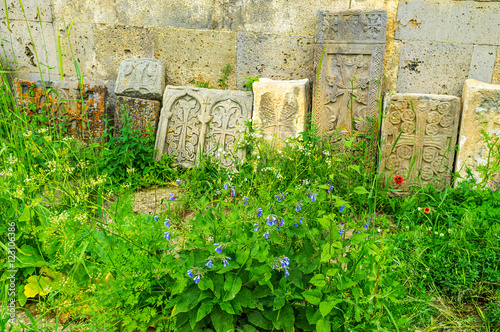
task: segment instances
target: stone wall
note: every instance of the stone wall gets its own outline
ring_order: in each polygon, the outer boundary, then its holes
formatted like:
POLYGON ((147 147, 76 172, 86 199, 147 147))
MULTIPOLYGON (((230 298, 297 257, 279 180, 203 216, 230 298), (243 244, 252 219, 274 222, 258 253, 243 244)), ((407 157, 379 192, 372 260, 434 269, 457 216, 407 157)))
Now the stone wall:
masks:
POLYGON ((460 96, 465 79, 470 78, 500 84, 500 2, 496 0, 487 1, 459 0, 187 0, 23 0, 25 16, 17 0, 7 0, 10 34, 4 6, 0 5, 0 30, 4 52, 12 69, 18 68, 20 78, 35 81, 40 80, 40 71, 46 80, 59 81, 60 62, 64 73, 64 84, 76 82, 75 60, 86 82, 108 85, 111 99, 108 105, 113 108, 114 86, 120 62, 126 58, 145 57, 164 60, 166 65, 166 85, 186 85, 195 80, 208 82, 215 87, 223 69, 229 63, 233 71, 229 77, 229 89, 240 88, 246 77, 260 76, 275 79, 313 79, 315 71, 313 58, 316 15, 318 9, 380 8, 388 10, 388 27, 384 65, 385 79, 382 92, 394 91, 405 93, 436 93, 460 96), (58 59, 58 48, 62 50, 61 63, 58 59), (39 67, 38 62, 46 64, 39 67))

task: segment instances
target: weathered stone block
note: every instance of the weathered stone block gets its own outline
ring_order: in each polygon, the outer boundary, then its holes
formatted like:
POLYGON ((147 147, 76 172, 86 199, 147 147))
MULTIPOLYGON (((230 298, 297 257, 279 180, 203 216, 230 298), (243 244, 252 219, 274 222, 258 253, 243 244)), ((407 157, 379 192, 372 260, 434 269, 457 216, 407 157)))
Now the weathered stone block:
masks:
MULTIPOLYGON (((414 0, 412 1, 400 1, 398 12, 398 28, 396 32, 396 39, 416 41, 429 41, 451 43, 463 43, 489 45, 499 45, 498 36, 500 34, 500 28, 498 14, 500 11, 500 2, 492 3, 488 3, 482 2, 479 6, 476 1, 452 1, 430 0, 414 0)), ((453 61, 459 58, 457 56, 452 56, 453 61)))
POLYGON ((460 116, 460 98, 454 96, 415 94, 394 94, 385 98, 385 115, 382 125, 381 148, 381 161, 380 172, 386 175, 386 179, 395 190, 394 195, 402 195, 406 194, 416 187, 423 187, 430 183, 439 188, 450 184, 455 152, 455 147, 460 116), (400 176, 405 180, 401 185, 394 182, 395 176, 400 176))
POLYGON ((25 75, 33 73, 37 74, 42 73, 44 81, 49 80, 49 74, 54 77, 59 76, 58 64, 57 43, 53 32, 54 30, 52 23, 44 23, 41 28, 38 22, 29 22, 28 24, 23 20, 10 20, 10 33, 5 20, 1 20, 0 25, 0 32, 2 40, 4 52, 0 52, 3 59, 9 61, 9 67, 22 75, 25 75), (33 39, 30 38, 30 32, 33 39))
POLYGON ((123 120, 124 112, 125 110, 129 118, 130 126, 132 130, 145 135, 149 134, 149 135, 153 136, 155 135, 160 112, 161 103, 156 100, 150 100, 121 96, 117 96, 114 122, 116 135, 120 135, 122 129, 124 124, 123 120))
POLYGON ((480 81, 487 82, 491 82, 493 73, 493 69, 495 64, 497 50, 497 46, 487 45, 474 45, 468 78, 473 79, 480 81))
POLYGON ((304 132, 306 129, 307 112, 309 107, 309 79, 285 81, 277 81, 265 78, 262 78, 253 84, 254 105, 252 122, 260 127, 266 137, 273 138, 277 146, 281 146, 285 138, 292 137, 296 137, 300 132, 304 132))
POLYGON ((53 8, 54 20, 59 21, 65 19, 68 23, 74 20, 77 23, 86 23, 90 24, 95 23, 114 24, 118 23, 116 0, 93 0, 79 1, 57 0, 52 1, 53 8))
POLYGON ((107 86, 92 86, 89 84, 84 84, 81 93, 83 97, 83 103, 79 102, 78 101, 76 110, 70 110, 70 118, 71 126, 67 132, 86 142, 102 142, 106 124, 104 120, 106 115, 106 100, 108 90, 107 86))
POLYGON ((493 72, 491 83, 494 84, 500 84, 500 46, 499 48, 498 46, 496 59, 494 67, 493 72))
POLYGON ((97 74, 98 78, 116 80, 118 68, 117 64, 128 58, 154 58, 154 45, 151 33, 151 29, 140 27, 129 27, 118 25, 96 24, 94 27, 94 36, 96 52, 97 66, 97 74))
POLYGON ((401 49, 397 86, 400 93, 405 93, 442 94, 460 96, 462 91, 462 82, 468 78, 473 50, 473 45, 418 42, 404 42, 401 49))
MULTIPOLYGON (((22 1, 23 6, 22 8, 19 0, 7 0, 6 2, 8 14, 10 20, 25 20, 25 14, 28 21, 40 22, 52 22, 52 14, 51 1, 27 0, 22 1)), ((5 3, 4 5, 3 1, 0 6, 0 19, 6 19, 5 3)))
POLYGON ((237 38, 237 74, 238 88, 243 89, 242 83, 245 82, 245 78, 258 76, 271 78, 277 80, 291 80, 300 79, 305 77, 312 80, 314 73, 314 64, 310 60, 314 54, 314 44, 313 37, 279 35, 239 32, 237 38))
POLYGON ((62 70, 65 77, 77 78, 77 70, 75 66, 75 60, 77 64, 79 72, 85 77, 95 77, 97 74, 97 63, 94 36, 93 25, 89 23, 75 23, 71 24, 71 22, 64 24, 64 22, 54 22, 55 35, 59 37, 61 45, 62 59, 62 70), (68 30, 69 32, 69 39, 68 36, 68 30), (71 25, 71 31, 69 29, 71 25))
POLYGON ((317 10, 317 21, 315 62, 317 69, 320 65, 321 58, 324 53, 320 71, 314 89, 315 93, 313 105, 313 121, 318 127, 320 135, 328 135, 338 131, 342 133, 366 132, 371 129, 368 125, 368 118, 377 119, 379 112, 377 100, 380 96, 380 84, 383 72, 383 60, 386 36, 387 14, 385 10, 349 10, 337 11, 317 10))
POLYGON ((151 99, 156 99, 161 100, 162 95, 165 87, 165 63, 161 60, 140 58, 138 59, 129 59, 122 61, 118 72, 118 76, 115 88, 115 94, 138 98, 151 99))
POLYGON ((484 173, 480 169, 489 169, 489 174, 495 167, 498 171, 498 160, 494 157, 491 159, 490 151, 482 133, 482 130, 494 139, 500 138, 500 85, 494 85, 469 79, 465 81, 463 96, 463 107, 460 131, 459 146, 456 158, 455 167, 455 171, 459 173, 464 180, 467 175, 467 168, 471 171, 474 178, 478 183, 485 180, 487 185, 494 190, 498 190, 500 183, 500 171, 490 174, 490 179, 484 179, 484 173))
POLYGON ((163 102, 156 138, 156 159, 159 160, 163 154, 171 154, 175 158, 176 164, 188 167, 194 167, 199 160, 200 154, 214 156, 226 167, 234 167, 237 159, 243 160, 245 156, 244 150, 237 150, 238 143, 242 141, 245 128, 245 121, 251 118, 252 92, 219 90, 185 87, 167 86, 164 93, 163 102))
POLYGON ((152 27, 154 39, 155 51, 154 57, 165 61, 166 69, 167 84, 172 85, 186 85, 190 84, 195 80, 202 82, 207 82, 211 86, 217 86, 217 81, 221 76, 221 72, 229 63, 233 71, 229 76, 228 84, 230 89, 236 88, 236 78, 234 73, 236 70, 236 32, 201 30, 185 29, 181 29, 166 27, 152 27))
POLYGON ((12 82, 13 91, 13 95, 16 99, 16 103, 18 110, 25 114, 30 118, 37 115, 41 115, 47 118, 45 125, 60 125, 64 115, 64 111, 59 102, 59 98, 53 89, 52 89, 51 82, 31 81, 14 78, 12 82))

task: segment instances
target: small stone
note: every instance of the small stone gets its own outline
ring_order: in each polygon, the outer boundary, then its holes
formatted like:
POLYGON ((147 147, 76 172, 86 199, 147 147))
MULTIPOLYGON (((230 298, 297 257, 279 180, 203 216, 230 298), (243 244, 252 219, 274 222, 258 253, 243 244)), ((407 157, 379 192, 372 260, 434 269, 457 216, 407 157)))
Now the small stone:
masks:
POLYGON ((155 148, 157 161, 164 154, 173 155, 176 164, 188 167, 193 167, 197 165, 200 158, 199 154, 215 156, 224 167, 234 167, 237 159, 241 161, 245 158, 245 151, 238 148, 238 144, 243 143, 245 129, 245 122, 251 118, 252 106, 252 93, 248 92, 185 87, 167 86, 163 98, 163 106, 158 126, 155 148))
POLYGON ((460 113, 460 98, 454 96, 440 95, 410 94, 396 94, 385 96, 385 115, 382 123, 381 146, 381 162, 380 172, 385 174, 390 187, 396 189, 393 195, 400 196, 406 194, 414 188, 424 187, 430 183, 440 188, 450 184, 453 165, 460 113), (394 181, 396 176, 402 177, 403 181, 399 184, 394 181))
POLYGON ((115 95, 120 95, 137 98, 161 100, 163 91, 165 87, 165 63, 161 60, 141 58, 135 59, 128 59, 121 62, 118 74, 115 90, 115 95))
POLYGON ((161 105, 160 101, 127 97, 123 96, 118 96, 115 112, 115 134, 119 136, 123 127, 123 119, 124 111, 126 111, 128 115, 132 131, 134 131, 145 135, 149 133, 150 135, 154 136, 156 132, 156 128, 159 117, 161 105))
MULTIPOLYGON (((499 156, 491 153, 483 134, 483 130, 491 139, 490 144, 500 137, 500 85, 495 85, 469 79, 465 83, 463 91, 463 107, 458 152, 456 157, 455 170, 462 177, 458 179, 456 185, 467 178, 467 169, 470 170, 476 182, 481 184, 484 179, 485 172, 479 168, 490 169, 497 165, 499 156)), ((498 190, 500 183, 500 172, 494 172, 488 171, 489 178, 484 184, 494 190, 498 190)))
POLYGON ((309 79, 284 81, 278 81, 265 78, 262 78, 258 81, 253 83, 254 103, 253 117, 252 122, 261 128, 265 136, 276 140, 276 146, 282 146, 284 139, 297 137, 299 133, 306 131, 305 127, 309 102, 309 79))

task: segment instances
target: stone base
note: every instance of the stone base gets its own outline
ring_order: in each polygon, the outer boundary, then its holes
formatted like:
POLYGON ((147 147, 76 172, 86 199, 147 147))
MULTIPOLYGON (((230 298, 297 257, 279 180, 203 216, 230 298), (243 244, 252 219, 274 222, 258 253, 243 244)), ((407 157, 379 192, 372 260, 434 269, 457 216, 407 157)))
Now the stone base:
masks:
POLYGON ((160 102, 156 100, 149 100, 129 97, 121 96, 117 96, 116 108, 114 117, 115 135, 119 136, 124 125, 123 121, 124 111, 127 111, 132 131, 141 133, 145 135, 148 134, 155 136, 161 106, 160 102))

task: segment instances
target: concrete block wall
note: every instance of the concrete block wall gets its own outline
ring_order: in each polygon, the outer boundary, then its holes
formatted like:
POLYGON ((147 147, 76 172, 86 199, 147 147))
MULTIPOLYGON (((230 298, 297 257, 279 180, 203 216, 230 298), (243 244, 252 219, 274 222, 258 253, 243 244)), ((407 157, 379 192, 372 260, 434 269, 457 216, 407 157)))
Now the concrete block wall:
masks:
POLYGON ((11 32, 7 27, 5 8, 0 4, 0 31, 4 51, 0 52, 3 59, 16 60, 8 64, 12 69, 17 68, 21 79, 38 80, 41 71, 45 79, 58 80, 60 65, 58 59, 58 42, 62 51, 62 66, 65 82, 76 82, 75 60, 86 81, 107 84, 111 93, 114 89, 114 82, 120 62, 126 58, 149 57, 164 60, 166 65, 166 85, 185 85, 195 80, 208 82, 215 87, 223 69, 229 63, 233 71, 229 77, 229 89, 241 88, 245 78, 259 76, 274 79, 314 79, 315 71, 313 63, 314 38, 317 9, 382 8, 388 11, 387 43, 384 64, 385 78, 382 91, 449 94, 459 96, 465 79, 473 78, 490 83, 500 83, 500 2, 496 0, 294 0, 127 0, 24 0, 24 15, 17 0, 7 0, 11 32), (48 66, 38 67, 36 57, 48 66), (25 18, 28 22, 32 39, 29 35, 25 18))

